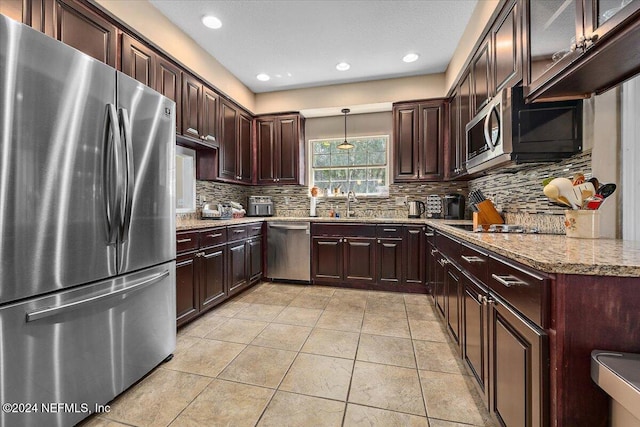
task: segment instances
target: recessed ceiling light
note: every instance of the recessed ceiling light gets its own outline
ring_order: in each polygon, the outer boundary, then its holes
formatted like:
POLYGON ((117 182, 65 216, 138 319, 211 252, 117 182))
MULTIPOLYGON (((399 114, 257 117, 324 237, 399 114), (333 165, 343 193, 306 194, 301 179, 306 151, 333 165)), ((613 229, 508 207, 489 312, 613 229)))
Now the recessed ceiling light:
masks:
POLYGON ((270 80, 270 76, 264 73, 261 73, 257 75, 256 78, 261 81, 266 81, 270 80))
POLYGON ((410 63, 416 61, 419 57, 419 55, 415 53, 409 53, 403 57, 403 61, 407 63, 410 63))
POLYGON ((222 24, 220 20, 216 17, 211 15, 207 15, 202 17, 202 23, 207 27, 213 29, 217 29, 221 28, 222 24))
POLYGON ((345 71, 350 69, 350 64, 349 64, 345 62, 341 62, 336 65, 336 69, 340 71, 345 71))

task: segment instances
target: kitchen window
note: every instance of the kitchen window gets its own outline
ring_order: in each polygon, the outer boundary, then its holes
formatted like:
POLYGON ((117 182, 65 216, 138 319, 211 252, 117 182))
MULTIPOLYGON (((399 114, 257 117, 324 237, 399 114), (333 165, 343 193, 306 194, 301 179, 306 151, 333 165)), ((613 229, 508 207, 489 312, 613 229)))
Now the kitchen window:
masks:
POLYGON ((350 137, 346 140, 353 145, 353 148, 345 150, 337 148, 339 144, 344 143, 344 138, 320 139, 310 140, 310 187, 317 186, 320 190, 321 195, 325 191, 335 194, 336 188, 339 195, 353 190, 357 195, 368 196, 387 196, 389 182, 388 157, 389 135, 369 136, 350 137))

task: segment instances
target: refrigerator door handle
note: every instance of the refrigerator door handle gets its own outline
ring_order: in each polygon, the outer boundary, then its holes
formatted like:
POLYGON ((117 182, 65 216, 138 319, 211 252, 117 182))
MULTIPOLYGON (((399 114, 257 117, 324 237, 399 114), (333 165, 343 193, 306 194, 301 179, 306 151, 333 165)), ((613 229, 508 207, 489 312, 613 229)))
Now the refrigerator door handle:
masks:
POLYGON ((127 241, 131 222, 131 218, 133 199, 133 195, 135 184, 135 175, 133 157, 132 136, 130 119, 127 109, 121 108, 119 110, 120 125, 123 132, 123 139, 122 143, 124 147, 124 155, 126 164, 124 206, 122 206, 123 212, 121 220, 121 229, 120 242, 123 243, 127 241))
POLYGON ((164 272, 158 273, 135 282, 131 285, 121 289, 111 292, 57 306, 48 307, 32 312, 26 314, 26 321, 29 322, 35 321, 56 315, 66 313, 83 307, 87 305, 92 304, 111 298, 122 295, 123 299, 134 293, 162 280, 170 274, 169 270, 165 270, 164 272))
POLYGON ((121 209, 122 179, 122 167, 119 153, 121 145, 119 127, 116 109, 113 104, 107 104, 105 116, 105 138, 102 169, 103 177, 103 187, 105 206, 106 220, 105 225, 108 246, 117 243, 119 217, 121 209), (115 178, 115 192, 112 188, 112 183, 115 178), (115 166, 115 171, 111 167, 115 166))

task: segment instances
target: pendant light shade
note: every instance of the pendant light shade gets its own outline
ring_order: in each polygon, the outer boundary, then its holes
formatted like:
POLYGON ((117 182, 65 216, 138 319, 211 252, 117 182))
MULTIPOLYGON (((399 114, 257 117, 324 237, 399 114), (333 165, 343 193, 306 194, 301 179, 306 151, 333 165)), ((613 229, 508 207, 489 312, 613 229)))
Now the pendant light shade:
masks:
POLYGON ((347 139, 347 115, 350 111, 350 109, 346 108, 341 110, 341 111, 344 115, 344 130, 345 138, 343 142, 336 147, 339 149, 345 150, 354 148, 354 145, 348 142, 347 139))

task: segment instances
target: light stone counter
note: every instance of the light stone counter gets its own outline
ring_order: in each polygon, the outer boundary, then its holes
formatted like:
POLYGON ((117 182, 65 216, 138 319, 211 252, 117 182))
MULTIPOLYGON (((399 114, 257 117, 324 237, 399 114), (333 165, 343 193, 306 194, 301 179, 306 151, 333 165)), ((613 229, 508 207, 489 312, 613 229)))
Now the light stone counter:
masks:
POLYGON ((454 223, 471 223, 467 221, 433 220, 400 218, 346 218, 272 217, 264 218, 256 217, 246 218, 241 219, 223 220, 177 220, 177 230, 181 231, 220 226, 234 225, 259 221, 299 221, 344 223, 349 222, 375 224, 428 224, 441 231, 543 272, 550 273, 640 277, 640 241, 629 241, 614 239, 584 239, 568 238, 563 235, 473 233, 446 225, 454 223))

